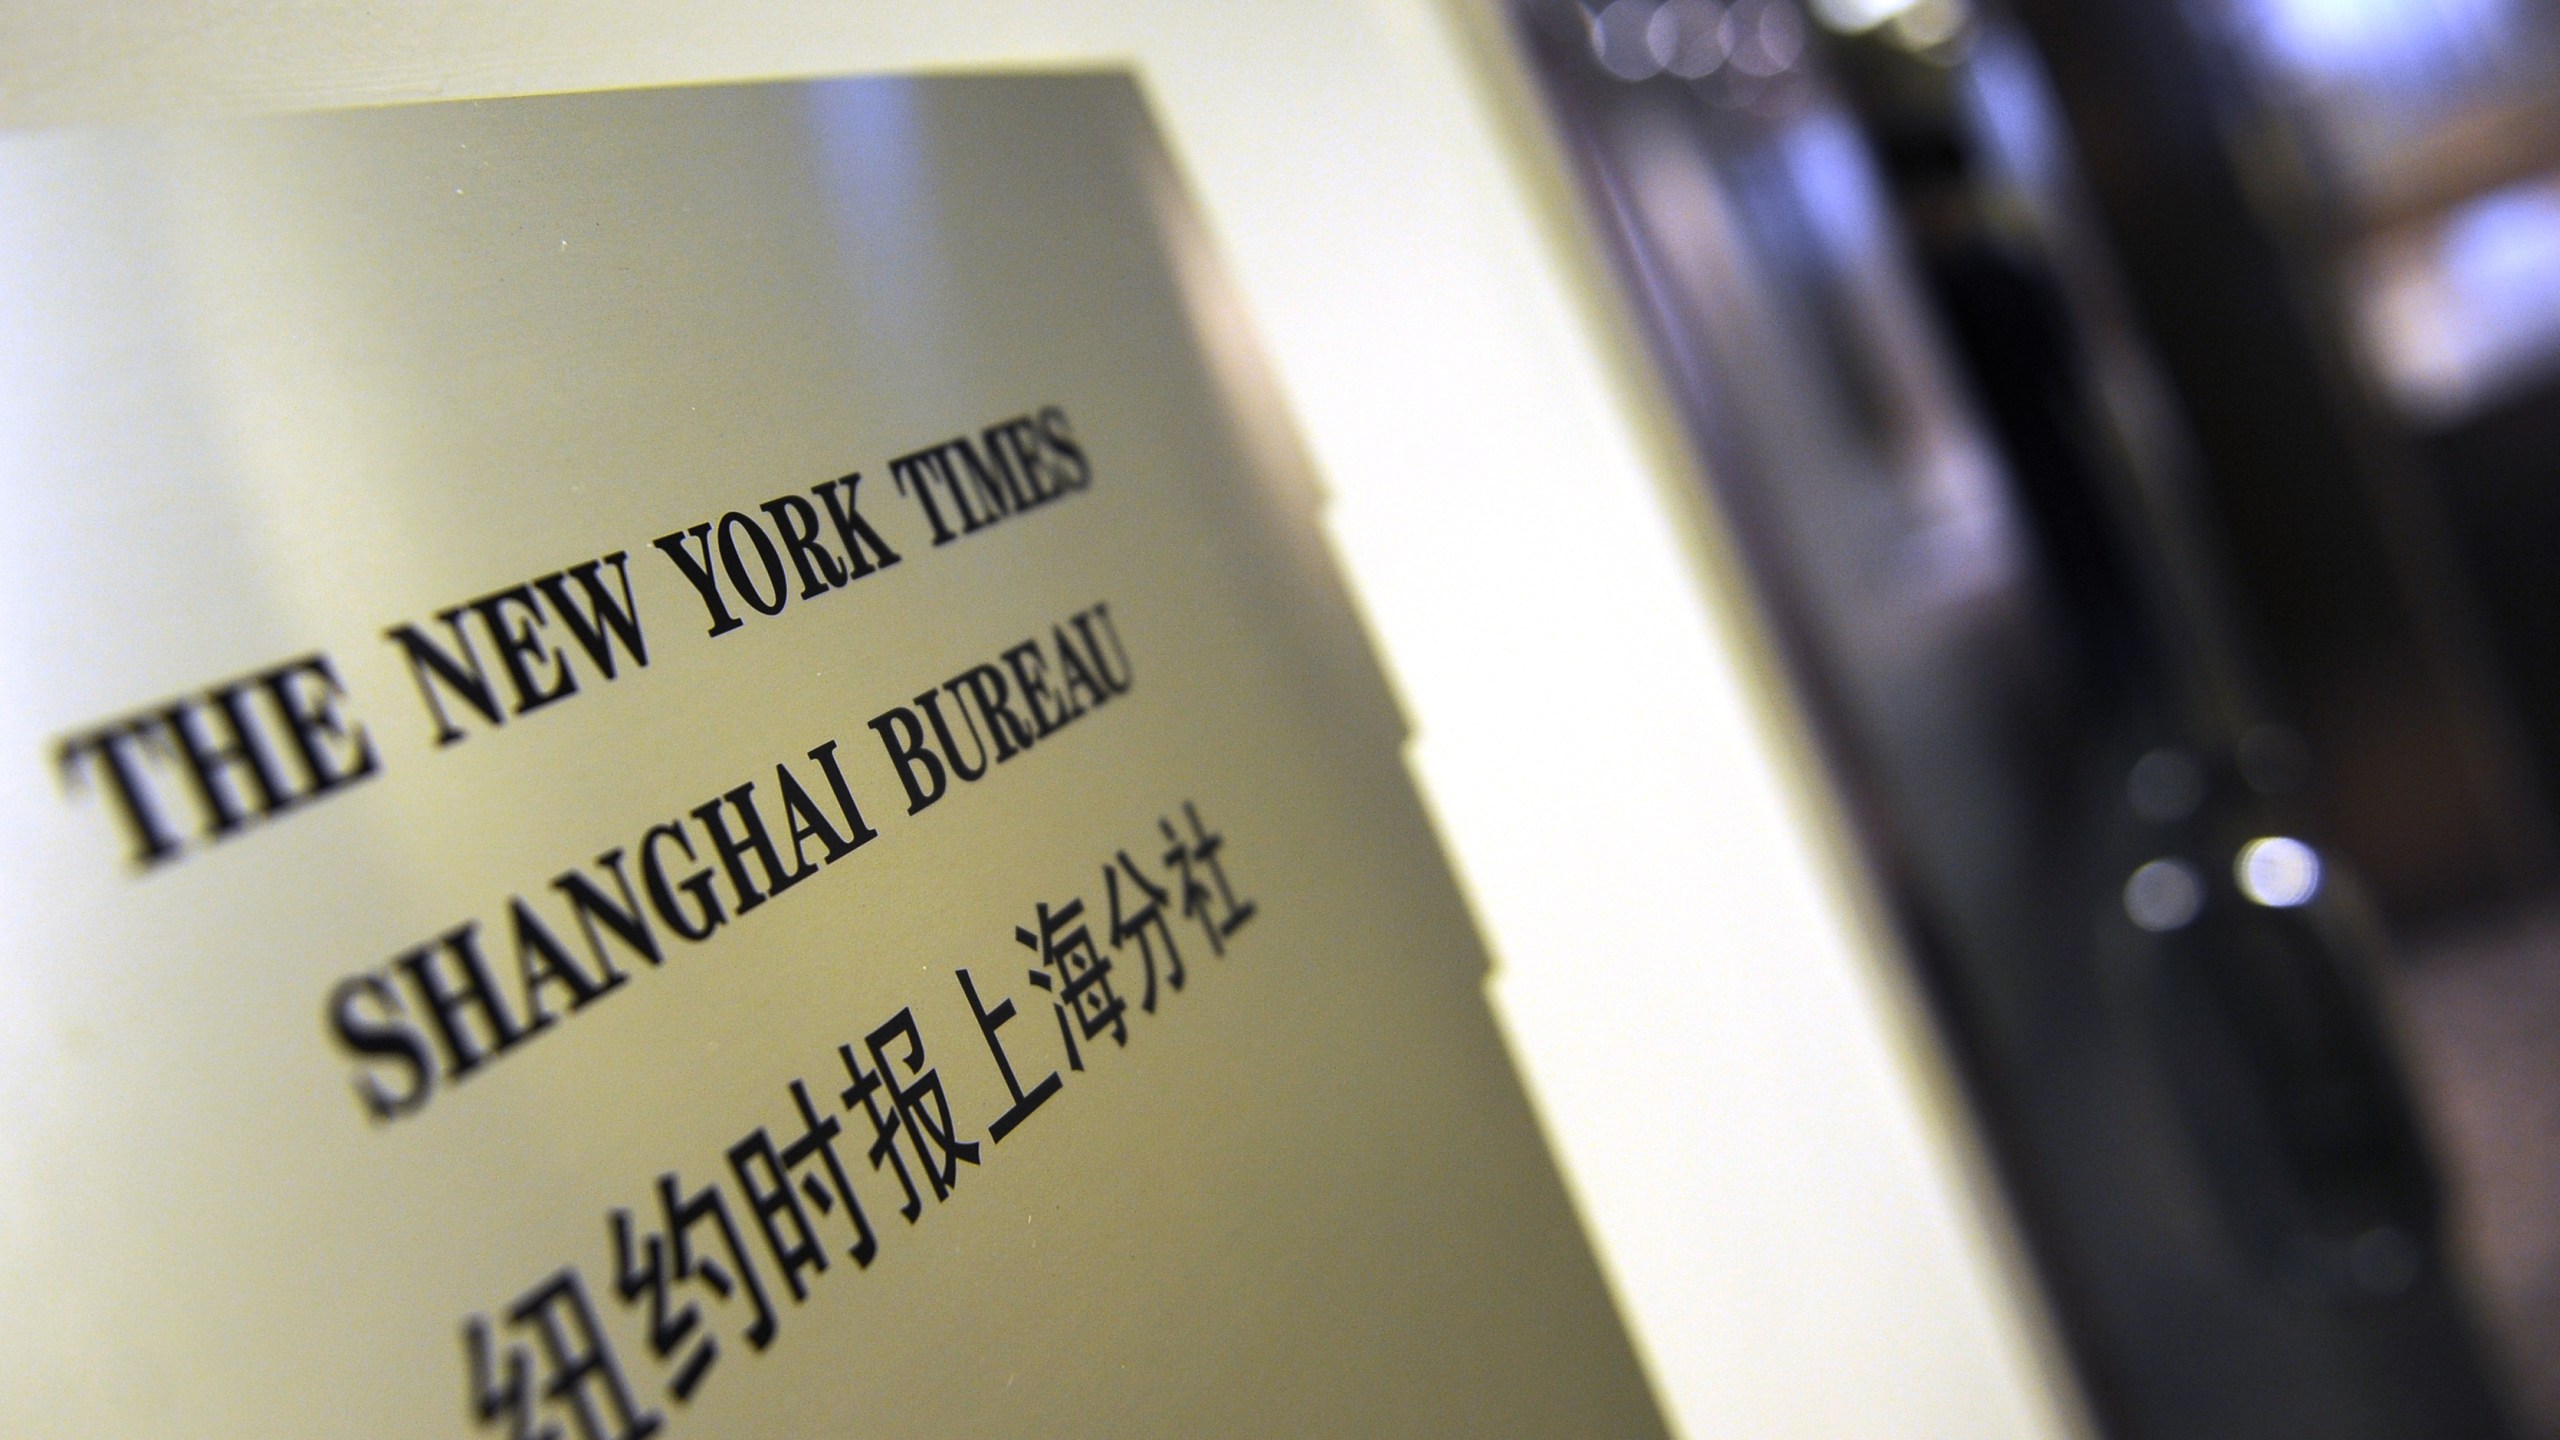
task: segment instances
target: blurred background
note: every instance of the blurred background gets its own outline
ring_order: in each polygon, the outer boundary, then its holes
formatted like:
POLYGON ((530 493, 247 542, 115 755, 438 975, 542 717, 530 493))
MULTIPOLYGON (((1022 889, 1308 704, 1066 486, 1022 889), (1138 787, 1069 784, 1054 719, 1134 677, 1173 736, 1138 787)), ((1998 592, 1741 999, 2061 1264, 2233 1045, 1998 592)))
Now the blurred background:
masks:
POLYGON ((1669 1415, 1690 1436, 2560 1436, 2560 565, 2560 16, 2547 0, 1331 0, 1209 7, 1178 0, 990 0, 964 7, 493 0, 375 9, 258 0, 26 1, 0 9, 0 125, 19 127, 796 75, 1106 63, 1138 72, 1234 283, 1236 352, 1262 356, 1329 491, 1327 524, 1413 724, 1412 764, 1481 918, 1495 966, 1488 987, 1669 1415))
POLYGON ((1602 5, 1520 1, 1508 10, 1589 210, 1737 542, 1872 873, 1974 1100, 2099 1429, 2138 1437, 2560 1435, 2560 926, 2552 893, 2560 731, 2560 10, 2524 0, 1620 0, 1602 5))

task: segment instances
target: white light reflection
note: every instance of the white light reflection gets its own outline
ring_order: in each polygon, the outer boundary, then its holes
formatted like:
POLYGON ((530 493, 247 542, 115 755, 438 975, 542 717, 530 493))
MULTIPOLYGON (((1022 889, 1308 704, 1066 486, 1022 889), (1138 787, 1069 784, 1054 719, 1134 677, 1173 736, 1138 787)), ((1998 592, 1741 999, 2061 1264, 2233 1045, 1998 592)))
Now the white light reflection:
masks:
POLYGON ((1770 0, 1744 0, 1725 15, 1720 27, 1721 39, 1734 67, 1746 75, 1767 78, 1788 70, 1801 58, 1806 38, 1802 21, 1791 6, 1770 0))
POLYGON ((2205 901, 2202 880, 2195 868, 2182 860, 2162 857, 2136 868, 2123 889, 2122 902, 2127 916, 2137 927, 2156 934, 2179 930, 2194 920, 2205 901))
POLYGON ((1947 44, 1962 35, 1972 17, 1971 7, 1963 0, 1918 0, 1892 19, 1891 28, 1892 37, 1907 49, 1928 50, 1947 44))
POLYGON ((1621 80, 1640 81, 1661 73, 1664 65, 1652 46, 1649 33, 1656 18, 1655 6, 1647 0, 1615 0, 1591 20, 1591 42, 1595 56, 1603 68, 1621 80))
POLYGON ((1920 0, 1813 0, 1813 8, 1817 17, 1825 26, 1841 33, 1856 34, 1870 30, 1913 8, 1920 0))
POLYGON ((1645 30, 1648 47, 1657 64, 1664 70, 1683 79, 1699 79, 1711 74, 1725 61, 1728 49, 1723 31, 1728 14, 1715 0, 1672 0, 1653 14, 1645 30))
POLYGON ((2283 65, 2310 79, 2349 77, 2400 84, 2441 78, 2444 69, 2487 57, 2514 33, 2518 16, 2515 0, 2252 0, 2241 8, 2255 19, 2261 42, 2283 65))
POLYGON ((1789 0, 1738 0, 1729 7, 1712 0, 1615 0, 1589 19, 1591 51, 1603 69, 1618 79, 1636 83, 1666 73, 1688 80, 1703 79, 1729 64, 1735 73, 1755 79, 1767 79, 1791 70, 1803 59, 1807 38, 1803 17, 1789 0))
POLYGON ((2322 866, 2316 851, 2300 840, 2282 835, 2253 839, 2239 851, 2234 864, 2234 875, 2243 893, 2258 904, 2272 908, 2293 908, 2307 903, 2317 894, 2322 878, 2322 866))
POLYGON ((2451 419, 2495 401, 2560 367, 2560 178, 2544 177, 2472 199, 2423 233, 2389 235, 2367 249, 2355 298, 2364 347, 2384 382, 2405 409, 2423 419, 2451 419))
POLYGON ((1974 15, 1969 0, 1811 0, 1816 18, 1826 27, 1843 34, 1862 34, 1885 26, 1894 41, 1908 49, 1923 50, 1942 45, 1963 33, 1974 15))

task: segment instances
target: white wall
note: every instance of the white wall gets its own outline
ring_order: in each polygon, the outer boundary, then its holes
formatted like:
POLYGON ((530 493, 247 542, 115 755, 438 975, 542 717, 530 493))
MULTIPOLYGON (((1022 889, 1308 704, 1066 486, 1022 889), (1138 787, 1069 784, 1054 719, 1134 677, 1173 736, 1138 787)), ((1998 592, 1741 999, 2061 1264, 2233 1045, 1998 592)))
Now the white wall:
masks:
POLYGON ((2038 1320, 2016 1300, 1997 1217, 1986 1218, 1958 1116, 1899 983, 1852 904, 1854 894, 1715 546, 1669 499, 1693 483, 1663 446, 1651 395, 1619 383, 1628 358, 1582 258, 1562 251, 1556 179, 1496 121, 1513 92, 1429 0, 981 1, 964 5, 736 4, 718 0, 463 0, 434 7, 268 0, 99 7, 91 0, 19 0, 0 11, 0 121, 8 124, 779 75, 1129 59, 1144 73, 1334 497, 1333 532, 1419 732, 1414 760, 1497 954, 1495 998, 1674 1419, 1692 1437, 2027 1437, 2069 1432, 2074 1409, 2049 1378, 2038 1320))

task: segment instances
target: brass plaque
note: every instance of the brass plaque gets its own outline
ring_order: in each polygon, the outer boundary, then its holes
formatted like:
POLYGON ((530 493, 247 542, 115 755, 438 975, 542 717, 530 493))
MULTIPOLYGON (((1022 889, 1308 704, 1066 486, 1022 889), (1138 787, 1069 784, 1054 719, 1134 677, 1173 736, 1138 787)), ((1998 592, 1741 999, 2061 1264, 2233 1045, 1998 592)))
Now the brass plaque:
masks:
POLYGON ((38 1436, 1644 1435, 1661 1424, 1482 1000, 1483 958, 1401 764, 1402 728, 1317 537, 1317 497, 1131 81, 1093 73, 767 85, 547 97, 0 139, 0 465, 14 513, 0 578, 7 801, 0 1007, 0 1425, 38 1436))

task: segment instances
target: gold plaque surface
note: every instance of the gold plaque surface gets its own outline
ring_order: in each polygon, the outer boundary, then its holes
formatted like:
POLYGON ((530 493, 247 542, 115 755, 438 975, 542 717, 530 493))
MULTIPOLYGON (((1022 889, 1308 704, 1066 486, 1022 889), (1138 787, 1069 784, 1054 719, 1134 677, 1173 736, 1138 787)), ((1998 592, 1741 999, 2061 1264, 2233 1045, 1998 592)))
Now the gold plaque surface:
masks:
POLYGON ((0 921, 0 1426, 21 1435, 1647 1435, 1661 1426, 1482 1001, 1483 959, 1401 764, 1402 729, 1316 536, 1314 493, 1129 80, 1080 74, 746 86, 521 99, 0 140, 0 469, 15 515, 0 562, 7 911, 0 921))

